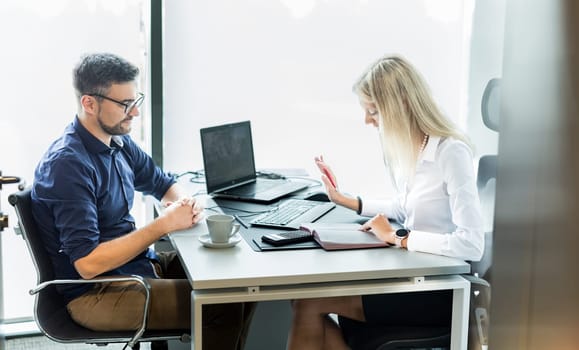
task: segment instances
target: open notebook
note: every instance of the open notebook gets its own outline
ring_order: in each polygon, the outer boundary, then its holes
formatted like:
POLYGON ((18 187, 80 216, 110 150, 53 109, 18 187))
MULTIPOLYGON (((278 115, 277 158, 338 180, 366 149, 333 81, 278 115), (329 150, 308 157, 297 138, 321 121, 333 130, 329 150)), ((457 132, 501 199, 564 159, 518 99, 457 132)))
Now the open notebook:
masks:
POLYGON ((312 233, 316 242, 325 250, 338 250, 351 249, 372 248, 389 247, 390 245, 380 240, 371 232, 360 231, 361 224, 339 223, 308 223, 301 225, 300 229, 312 233))

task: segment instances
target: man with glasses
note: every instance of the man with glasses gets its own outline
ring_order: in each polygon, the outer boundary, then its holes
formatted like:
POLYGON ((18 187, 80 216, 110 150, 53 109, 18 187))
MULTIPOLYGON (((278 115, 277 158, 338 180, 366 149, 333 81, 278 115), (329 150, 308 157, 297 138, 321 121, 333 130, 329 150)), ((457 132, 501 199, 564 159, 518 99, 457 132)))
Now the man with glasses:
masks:
MULTIPOLYGON (((157 253, 148 247, 170 232, 191 227, 201 220, 203 209, 194 198, 189 197, 173 178, 156 166, 153 161, 128 135, 131 130, 132 120, 140 115, 139 108, 145 96, 137 91, 136 79, 139 69, 119 56, 108 54, 93 54, 84 56, 73 71, 78 110, 78 114, 66 128, 64 134, 51 145, 36 168, 32 192, 33 213, 54 266, 56 279, 90 279, 101 276, 138 275, 146 277, 151 286, 151 300, 147 325, 149 330, 176 329, 190 329, 190 284, 174 252, 157 253), (133 203, 135 190, 154 196, 167 207, 160 216, 145 226, 137 228, 130 213, 133 203)), ((140 325, 143 317, 144 292, 137 283, 117 283, 61 285, 57 288, 66 300, 71 317, 82 326, 99 331, 136 330, 140 325)), ((208 349, 242 349, 254 305, 237 303, 203 307, 204 323, 203 346, 208 349)))

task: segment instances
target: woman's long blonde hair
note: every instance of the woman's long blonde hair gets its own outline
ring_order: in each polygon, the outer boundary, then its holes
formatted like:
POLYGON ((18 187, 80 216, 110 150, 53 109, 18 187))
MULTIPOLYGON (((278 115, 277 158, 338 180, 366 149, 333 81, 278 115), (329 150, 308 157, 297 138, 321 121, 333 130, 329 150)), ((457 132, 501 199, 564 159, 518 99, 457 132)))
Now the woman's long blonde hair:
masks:
POLYGON ((396 186, 404 185, 399 181, 408 182, 413 178, 419 151, 418 142, 424 135, 446 137, 450 137, 461 140, 470 145, 465 135, 449 120, 441 113, 432 96, 424 80, 415 68, 406 60, 399 56, 386 56, 373 63, 362 75, 354 85, 353 90, 362 100, 374 104, 380 116, 379 121, 379 130, 385 161, 396 186))

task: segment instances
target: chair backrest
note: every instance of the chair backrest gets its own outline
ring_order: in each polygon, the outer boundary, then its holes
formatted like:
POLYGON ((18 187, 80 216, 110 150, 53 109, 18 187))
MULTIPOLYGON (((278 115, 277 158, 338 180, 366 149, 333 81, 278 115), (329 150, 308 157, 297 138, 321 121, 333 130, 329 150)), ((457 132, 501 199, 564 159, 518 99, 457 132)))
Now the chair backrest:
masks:
MULTIPOLYGON (((497 132, 499 131, 500 113, 500 100, 501 80, 498 78, 492 78, 487 84, 483 93, 481 105, 481 113, 484 124, 490 129, 497 132)), ((496 180, 497 168, 497 155, 485 155, 480 158, 479 163, 477 179, 477 184, 479 191, 484 190, 489 184, 489 182, 496 180)), ((483 194, 494 200, 494 187, 492 192, 483 194)))
MULTIPOLYGON (((498 160, 497 155, 484 155, 479 160, 477 179, 477 183, 485 227, 485 253, 481 261, 472 264, 472 270, 477 273, 480 277, 487 279, 492 260, 492 236, 494 216, 497 164, 498 160)), ((481 104, 481 113, 484 124, 490 129, 499 132, 500 112, 500 98, 501 82, 500 78, 493 78, 487 84, 484 91, 481 104)))
POLYGON ((32 214, 31 199, 31 189, 29 188, 22 191, 11 194, 8 199, 10 204, 14 206, 19 222, 20 229, 38 274, 38 283, 49 281, 54 279, 54 270, 50 258, 38 233, 38 228, 32 214))
MULTIPOLYGON (((66 309, 66 305, 64 299, 57 291, 55 286, 51 285, 43 289, 37 294, 34 308, 35 318, 37 324, 42 332, 53 339, 59 341, 68 341, 75 338, 74 334, 85 335, 86 329, 77 325, 70 317, 66 309)), ((50 258, 40 235, 38 227, 32 214, 31 195, 31 189, 29 188, 10 195, 8 199, 10 204, 14 206, 19 222, 21 232, 34 264, 37 274, 39 283, 53 280, 55 276, 53 266, 50 258)))
POLYGON ((499 132, 500 116, 501 86, 501 78, 494 78, 488 81, 483 94, 481 105, 481 112, 484 124, 490 129, 499 132))

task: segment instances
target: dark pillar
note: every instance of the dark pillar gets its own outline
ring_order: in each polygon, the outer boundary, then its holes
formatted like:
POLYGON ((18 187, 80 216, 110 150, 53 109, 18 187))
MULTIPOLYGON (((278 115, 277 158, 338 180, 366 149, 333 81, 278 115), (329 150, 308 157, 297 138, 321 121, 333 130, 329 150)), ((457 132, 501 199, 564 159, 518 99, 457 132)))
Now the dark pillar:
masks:
POLYGON ((515 0, 507 2, 504 53, 500 136, 493 250, 491 324, 489 349, 530 350, 556 349, 561 350, 579 349, 579 202, 579 78, 577 41, 579 37, 579 6, 575 0, 515 0))

